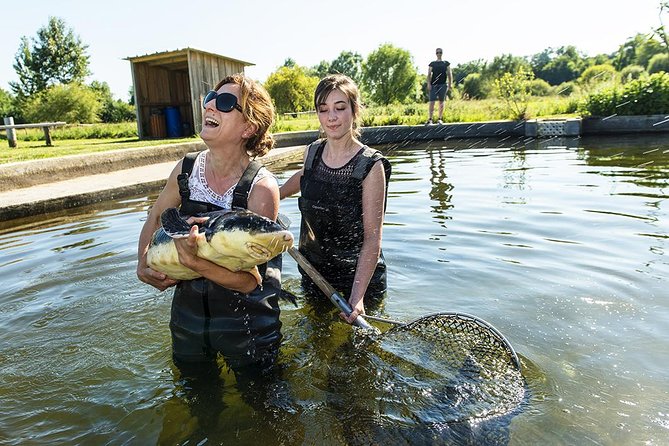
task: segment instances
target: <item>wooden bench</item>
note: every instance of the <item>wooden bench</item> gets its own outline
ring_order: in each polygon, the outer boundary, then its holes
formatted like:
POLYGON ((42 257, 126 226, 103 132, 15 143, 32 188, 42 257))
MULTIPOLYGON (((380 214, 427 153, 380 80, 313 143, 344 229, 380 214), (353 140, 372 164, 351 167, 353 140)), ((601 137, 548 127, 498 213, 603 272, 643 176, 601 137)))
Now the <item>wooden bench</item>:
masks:
POLYGON ((17 142, 15 129, 38 128, 42 128, 44 132, 46 144, 48 146, 52 146, 52 141, 50 133, 50 128, 66 125, 66 122, 48 122, 24 124, 13 124, 13 118, 9 118, 4 118, 5 125, 0 125, 0 130, 6 130, 9 147, 12 148, 17 147, 17 142))

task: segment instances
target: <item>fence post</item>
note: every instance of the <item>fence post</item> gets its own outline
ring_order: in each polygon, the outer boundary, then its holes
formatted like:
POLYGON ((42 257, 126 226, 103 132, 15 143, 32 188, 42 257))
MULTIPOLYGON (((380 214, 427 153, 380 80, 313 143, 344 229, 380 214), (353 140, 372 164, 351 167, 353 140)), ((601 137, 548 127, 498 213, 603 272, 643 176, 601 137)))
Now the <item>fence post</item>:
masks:
MULTIPOLYGON (((14 128, 7 128, 6 133, 10 148, 14 148, 17 147, 16 132, 14 128)), ((14 125, 14 122, 13 117, 4 117, 4 125, 8 125, 10 126, 14 125)))
POLYGON ((52 146, 52 142, 50 132, 49 126, 44 126, 43 129, 45 137, 46 145, 48 146, 52 146))

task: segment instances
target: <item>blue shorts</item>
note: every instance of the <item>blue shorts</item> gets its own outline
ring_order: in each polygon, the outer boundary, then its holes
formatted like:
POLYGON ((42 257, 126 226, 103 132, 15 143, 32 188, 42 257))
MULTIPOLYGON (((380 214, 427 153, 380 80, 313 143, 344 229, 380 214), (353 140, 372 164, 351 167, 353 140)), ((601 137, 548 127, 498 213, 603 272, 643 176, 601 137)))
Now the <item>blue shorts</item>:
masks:
POLYGON ((433 84, 429 93, 429 101, 435 101, 437 100, 444 101, 448 89, 446 84, 433 84))

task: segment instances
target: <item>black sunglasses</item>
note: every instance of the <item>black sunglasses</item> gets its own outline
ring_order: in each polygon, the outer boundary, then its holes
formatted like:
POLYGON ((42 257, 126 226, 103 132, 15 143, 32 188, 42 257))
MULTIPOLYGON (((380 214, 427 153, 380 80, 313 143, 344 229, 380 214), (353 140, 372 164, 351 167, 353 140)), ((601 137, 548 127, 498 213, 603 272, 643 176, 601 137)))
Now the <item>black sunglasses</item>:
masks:
POLYGON ((203 100, 203 108, 206 108, 206 104, 215 98, 216 102, 215 104, 218 111, 226 113, 231 112, 233 108, 238 110, 239 112, 243 111, 241 106, 238 104, 237 99, 233 94, 225 92, 220 94, 213 90, 208 92, 205 96, 203 100))

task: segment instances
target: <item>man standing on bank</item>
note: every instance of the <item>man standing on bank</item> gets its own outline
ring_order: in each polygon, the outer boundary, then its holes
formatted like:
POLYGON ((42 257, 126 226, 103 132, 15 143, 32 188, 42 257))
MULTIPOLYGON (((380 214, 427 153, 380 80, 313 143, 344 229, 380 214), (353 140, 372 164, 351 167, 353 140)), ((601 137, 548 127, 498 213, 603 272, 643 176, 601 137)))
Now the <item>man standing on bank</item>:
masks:
POLYGON ((428 120, 426 124, 429 125, 433 123, 433 117, 435 101, 439 99, 439 115, 438 124, 443 124, 443 114, 445 97, 452 84, 452 73, 449 61, 442 60, 442 56, 443 52, 441 48, 436 48, 436 54, 437 60, 430 62, 427 77, 427 88, 429 96, 429 113, 428 120))

